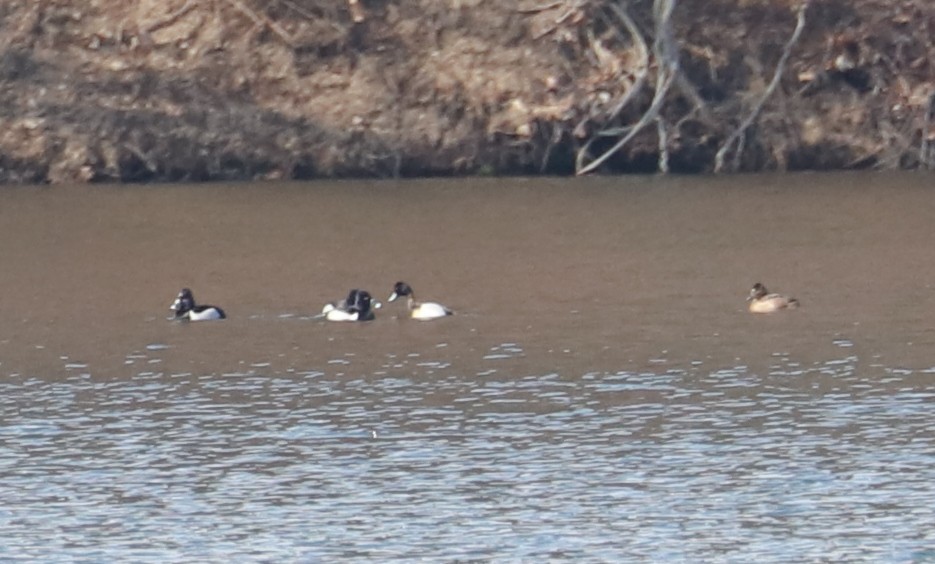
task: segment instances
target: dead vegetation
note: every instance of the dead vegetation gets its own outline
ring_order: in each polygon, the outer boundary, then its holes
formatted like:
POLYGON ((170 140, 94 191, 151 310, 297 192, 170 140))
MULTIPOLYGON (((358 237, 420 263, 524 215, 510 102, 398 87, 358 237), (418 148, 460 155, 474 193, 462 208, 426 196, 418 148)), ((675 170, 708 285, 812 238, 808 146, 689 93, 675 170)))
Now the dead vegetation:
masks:
POLYGON ((669 0, 656 0, 651 3, 589 3, 590 15, 580 19, 589 28, 580 44, 597 70, 582 78, 598 95, 585 100, 587 106, 578 110, 584 120, 566 124, 568 136, 583 139, 577 155, 576 173, 588 173, 598 168, 694 172, 866 168, 932 168, 932 120, 935 113, 935 80, 929 62, 935 54, 931 33, 935 6, 925 1, 863 2, 792 0, 684 0, 677 5, 669 0), (602 92, 615 103, 602 105, 602 92), (616 91, 607 76, 618 78, 616 91), (637 64, 619 64, 634 59, 637 64))
POLYGON ((0 2, 0 182, 154 181, 501 173, 694 172, 863 168, 933 168, 935 161, 934 5, 925 0, 526 0, 515 4, 464 0, 138 0, 134 2, 46 0, 22 3, 0 2))

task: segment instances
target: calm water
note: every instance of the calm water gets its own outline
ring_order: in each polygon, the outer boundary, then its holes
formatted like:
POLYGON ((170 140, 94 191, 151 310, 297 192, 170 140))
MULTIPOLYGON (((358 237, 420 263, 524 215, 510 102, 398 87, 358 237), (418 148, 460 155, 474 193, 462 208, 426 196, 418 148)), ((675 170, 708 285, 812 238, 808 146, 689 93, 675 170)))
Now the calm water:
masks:
POLYGON ((3 188, 0 203, 0 561, 136 562, 469 561, 935 561, 935 261, 935 197, 930 176, 799 176, 717 179, 522 180, 187 187, 3 188), (362 286, 384 301, 397 279, 409 281, 421 298, 443 301, 458 314, 430 324, 406 320, 400 304, 387 304, 369 324, 326 324, 312 318, 323 303, 362 286), (225 322, 184 324, 166 321, 169 304, 183 284, 230 314, 225 322), (756 317, 744 311, 746 291, 756 280, 801 299, 801 310, 756 317))

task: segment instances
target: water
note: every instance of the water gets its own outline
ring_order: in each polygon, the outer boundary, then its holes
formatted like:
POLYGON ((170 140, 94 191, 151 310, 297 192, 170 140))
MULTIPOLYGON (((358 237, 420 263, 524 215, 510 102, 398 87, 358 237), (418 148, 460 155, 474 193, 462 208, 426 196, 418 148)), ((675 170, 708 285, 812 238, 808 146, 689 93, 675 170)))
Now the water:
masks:
POLYGON ((935 213, 923 176, 812 176, 720 179, 636 179, 190 187, 10 189, 0 193, 0 487, 0 559, 7 561, 241 561, 294 562, 422 560, 575 561, 932 561, 935 557, 935 447, 931 410, 935 393, 930 252, 935 213), (312 317, 321 304, 359 285, 384 300, 397 278, 410 282, 421 298, 442 300, 458 314, 430 324, 401 319, 400 304, 386 304, 372 324, 323 324, 312 317), (231 315, 225 322, 186 324, 166 322, 169 304, 182 284, 231 315), (769 317, 744 312, 746 291, 757 279, 802 299, 802 309, 769 317))

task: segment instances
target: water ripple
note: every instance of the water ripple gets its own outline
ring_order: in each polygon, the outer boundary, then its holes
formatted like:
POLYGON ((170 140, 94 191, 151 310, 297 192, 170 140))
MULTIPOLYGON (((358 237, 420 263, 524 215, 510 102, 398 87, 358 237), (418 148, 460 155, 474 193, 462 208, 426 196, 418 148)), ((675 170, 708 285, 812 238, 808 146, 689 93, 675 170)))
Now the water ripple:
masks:
MULTIPOLYGON (((134 561, 198 560, 291 561, 346 560, 677 560, 682 561, 923 560, 930 557, 935 525, 935 440, 930 423, 935 384, 907 369, 863 366, 856 355, 803 364, 786 353, 772 356, 765 372, 741 363, 705 369, 701 363, 649 362, 640 370, 523 373, 524 348, 507 342, 489 349, 498 371, 461 370, 457 361, 418 354, 389 359, 377 375, 342 373, 356 358, 342 355, 323 369, 298 367, 287 374, 266 374, 268 363, 246 363, 246 370, 220 373, 138 371, 123 381, 97 381, 84 365, 55 380, 11 375, 0 383, 0 494, 5 502, 0 512, 0 554, 5 560, 134 561)), ((138 363, 150 353, 134 353, 126 358, 138 363)))

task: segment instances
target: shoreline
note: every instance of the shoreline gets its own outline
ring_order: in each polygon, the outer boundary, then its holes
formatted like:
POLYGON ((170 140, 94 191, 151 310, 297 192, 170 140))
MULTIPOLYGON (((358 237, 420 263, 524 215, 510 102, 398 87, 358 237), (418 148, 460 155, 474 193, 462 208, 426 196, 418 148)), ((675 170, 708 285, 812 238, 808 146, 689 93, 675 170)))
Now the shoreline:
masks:
POLYGON ((144 0, 127 7, 95 2, 76 9, 66 0, 51 0, 40 5, 11 5, 0 16, 0 184, 184 182, 338 178, 389 178, 654 173, 709 173, 856 170, 925 170, 935 165, 935 73, 927 61, 935 59, 935 46, 924 30, 935 18, 935 8, 863 0, 848 4, 759 0, 688 0, 653 14, 651 2, 637 2, 624 11, 612 3, 540 2, 507 7, 455 0, 439 3, 422 0, 401 7, 380 0, 337 2, 327 8, 308 0, 272 8, 258 2, 168 3, 144 0))

